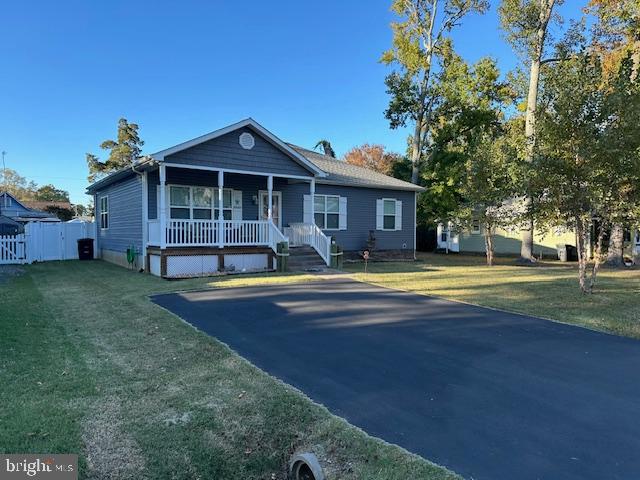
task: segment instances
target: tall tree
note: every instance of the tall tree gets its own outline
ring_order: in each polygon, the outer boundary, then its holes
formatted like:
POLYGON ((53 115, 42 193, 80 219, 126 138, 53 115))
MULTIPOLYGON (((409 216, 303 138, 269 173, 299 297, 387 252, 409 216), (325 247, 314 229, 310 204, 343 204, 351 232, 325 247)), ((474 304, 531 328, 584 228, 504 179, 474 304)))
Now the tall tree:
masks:
POLYGON ((50 184, 39 187, 34 194, 35 200, 42 201, 48 201, 69 202, 69 194, 67 191, 56 188, 53 184, 50 184))
POLYGON ((394 164, 402 159, 401 155, 392 152, 388 152, 383 145, 375 144, 365 144, 353 148, 345 154, 344 159, 347 163, 363 167, 388 175, 390 174, 394 164))
POLYGON ((86 159, 89 171, 88 180, 92 182, 109 173, 132 165, 137 160, 141 153, 141 149, 145 142, 140 139, 138 132, 139 126, 134 123, 129 123, 125 118, 121 118, 118 122, 117 133, 117 140, 106 140, 100 144, 100 148, 109 151, 109 157, 103 162, 95 155, 88 153, 86 155, 86 159))
MULTIPOLYGON (((591 0, 587 12, 594 16, 593 29, 593 42, 592 49, 594 53, 600 56, 605 74, 605 82, 614 77, 622 61, 630 55, 633 65, 631 76, 637 76, 640 69, 640 2, 636 0, 591 0)), ((624 265, 623 259, 624 247, 624 228, 636 227, 625 223, 626 218, 618 218, 613 220, 607 254, 607 265, 615 267, 620 267, 624 265)))
MULTIPOLYGON (((494 61, 485 58, 470 66, 451 49, 443 51, 441 70, 434 77, 433 88, 439 99, 438 105, 433 112, 433 122, 431 137, 433 144, 430 162, 421 166, 420 184, 427 190, 419 196, 419 211, 428 224, 452 220, 458 217, 464 217, 468 210, 460 211, 461 207, 467 208, 470 202, 465 196, 470 191, 469 170, 482 167, 470 164, 474 156, 486 150, 478 147, 484 137, 496 138, 503 129, 504 111, 515 100, 515 92, 508 84, 500 79, 500 73, 494 61)), ((401 168, 410 171, 405 161, 395 165, 394 170, 401 168)))
POLYGON ((536 166, 546 185, 544 207, 551 221, 566 223, 576 230, 579 262, 579 284, 582 292, 589 293, 593 291, 602 257, 605 232, 619 218, 637 219, 640 196, 640 78, 631 74, 634 68, 632 55, 628 54, 613 75, 607 74, 601 58, 593 48, 580 47, 569 59, 553 65, 545 75, 541 114, 539 120, 540 154, 536 159, 536 166), (591 279, 587 279, 587 234, 595 225, 598 229, 591 279))
MULTIPOLYGON (((502 28, 505 32, 507 39, 516 51, 522 55, 529 63, 529 81, 527 95, 525 118, 525 161, 529 164, 533 163, 536 144, 536 131, 537 109, 541 66, 551 59, 543 59, 548 35, 548 30, 555 5, 562 3, 562 0, 502 0, 499 10, 499 14, 502 28)), ((522 231, 521 260, 530 262, 534 261, 533 252, 533 237, 534 231, 532 198, 530 192, 525 199, 525 208, 528 213, 528 218, 522 231)))
POLYGON ((4 169, 0 169, 0 191, 6 191, 19 200, 30 200, 34 198, 37 187, 36 183, 27 179, 19 174, 14 170, 8 168, 4 169))
POLYGON ((443 69, 436 75, 435 90, 440 94, 441 102, 433 114, 438 126, 434 131, 434 151, 432 164, 437 164, 440 158, 456 158, 457 165, 448 172, 449 179, 452 172, 457 177, 447 188, 457 192, 452 198, 457 200, 451 212, 441 212, 440 220, 453 220, 462 228, 469 229, 477 222, 483 230, 485 241, 487 264, 493 266, 494 250, 494 236, 497 228, 506 226, 512 220, 514 208, 511 202, 505 201, 520 193, 517 155, 514 151, 511 133, 518 122, 505 122, 505 112, 513 103, 516 97, 514 90, 501 80, 495 61, 485 58, 470 66, 450 49, 443 56, 443 69))
POLYGON ((44 212, 45 211, 54 215, 62 221, 68 221, 74 218, 74 210, 57 206, 51 205, 44 208, 44 212))
POLYGON ((432 114, 439 98, 432 88, 434 70, 442 55, 444 45, 450 44, 448 36, 453 28, 460 25, 463 18, 471 12, 484 13, 488 7, 488 0, 393 0, 391 10, 399 16, 400 20, 391 24, 393 35, 393 47, 382 55, 381 61, 386 64, 397 64, 400 72, 392 72, 385 80, 387 91, 391 96, 389 106, 385 112, 385 116, 389 121, 392 129, 412 124, 413 133, 410 139, 411 182, 418 184, 420 164, 424 156, 429 154, 432 114))
POLYGON ((336 158, 336 155, 329 141, 325 139, 320 139, 316 144, 314 148, 315 149, 322 149, 322 150, 324 154, 333 158, 336 158))
POLYGON ((456 217, 458 223, 466 230, 473 228, 475 221, 481 229, 485 240, 485 252, 488 267, 493 265, 495 248, 494 237, 498 228, 507 228, 512 224, 518 212, 517 206, 510 200, 519 190, 520 172, 509 145, 507 136, 499 131, 483 132, 467 158, 464 179, 461 190, 463 201, 460 205, 456 217))
POLYGON ((630 54, 633 60, 634 66, 633 74, 637 74, 640 66, 640 2, 636 0, 590 0, 587 12, 595 16, 595 22, 593 28, 594 50, 603 55, 603 66, 606 71, 616 71, 621 61, 630 54))

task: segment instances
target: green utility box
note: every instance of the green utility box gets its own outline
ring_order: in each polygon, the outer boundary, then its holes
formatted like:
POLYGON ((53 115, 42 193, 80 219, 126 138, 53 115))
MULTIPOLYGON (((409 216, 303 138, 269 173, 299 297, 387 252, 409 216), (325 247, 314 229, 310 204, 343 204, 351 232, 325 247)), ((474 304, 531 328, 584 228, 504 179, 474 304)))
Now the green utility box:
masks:
POLYGON ((343 263, 343 252, 341 247, 334 242, 332 242, 331 247, 331 259, 330 264, 331 268, 338 269, 342 269, 343 263))
POLYGON ((277 244, 277 272, 286 272, 287 268, 289 252, 289 247, 288 242, 281 242, 277 244))

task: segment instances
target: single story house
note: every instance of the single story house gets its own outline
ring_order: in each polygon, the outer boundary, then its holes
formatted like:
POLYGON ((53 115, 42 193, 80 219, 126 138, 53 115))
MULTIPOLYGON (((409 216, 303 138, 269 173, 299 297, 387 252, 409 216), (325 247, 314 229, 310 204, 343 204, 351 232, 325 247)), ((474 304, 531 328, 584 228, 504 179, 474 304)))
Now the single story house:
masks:
POLYGON ((331 243, 335 241, 347 254, 364 251, 370 238, 375 237, 375 255, 389 255, 415 258, 416 195, 421 187, 284 142, 250 118, 140 159, 131 167, 113 173, 89 186, 87 192, 94 196, 95 216, 97 223, 97 252, 103 259, 125 265, 131 260, 138 267, 162 277, 181 277, 206 275, 228 270, 253 271, 274 269, 278 243, 288 242, 293 256, 298 246, 312 247, 320 263, 329 265, 331 260, 331 243))
POLYGON ((60 220, 55 215, 32 208, 28 207, 25 202, 18 201, 12 194, 3 191, 0 195, 0 235, 16 235, 24 232, 24 224, 35 221, 38 222, 59 222, 60 220))
MULTIPOLYGON (((485 254, 484 227, 478 222, 474 222, 471 228, 459 231, 450 223, 440 223, 437 228, 437 246, 439 250, 456 253, 485 254)), ((575 248, 577 244, 575 232, 562 226, 544 231, 534 230, 534 242, 533 253, 538 258, 557 258, 560 250, 569 246, 575 248)), ((521 231, 515 227, 511 229, 497 229, 494 235, 494 250, 496 255, 515 256, 520 255, 521 241, 521 231)), ((640 230, 634 228, 634 231, 625 231, 624 248, 625 255, 632 258, 640 254, 640 230)), ((594 249, 590 238, 587 248, 594 249)))

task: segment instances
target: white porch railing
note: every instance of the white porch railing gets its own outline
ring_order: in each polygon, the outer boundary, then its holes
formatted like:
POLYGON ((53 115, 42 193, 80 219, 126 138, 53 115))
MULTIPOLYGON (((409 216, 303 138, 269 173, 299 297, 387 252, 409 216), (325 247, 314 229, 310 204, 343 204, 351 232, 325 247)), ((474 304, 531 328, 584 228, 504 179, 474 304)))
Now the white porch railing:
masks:
POLYGON ((239 220, 226 220, 222 223, 224 231, 223 241, 225 246, 244 246, 269 245, 269 222, 265 221, 239 220))
MULTIPOLYGON (((225 220, 221 222, 217 220, 182 220, 172 219, 167 221, 165 236, 165 243, 167 247, 207 246, 211 247, 220 246, 220 224, 222 228, 222 246, 270 246, 275 252, 277 243, 288 240, 272 222, 261 220, 225 220)), ((149 220, 148 225, 148 241, 150 245, 160 246, 161 234, 158 220, 149 220)))
POLYGON ((167 246, 211 246, 217 244, 218 240, 216 223, 210 220, 178 220, 172 219, 167 221, 165 242, 167 246))
POLYGON ((308 223, 294 223, 290 225, 290 239, 291 245, 309 245, 314 248, 327 265, 330 265, 331 253, 331 236, 326 236, 317 225, 308 223))
POLYGON ((277 253, 277 244, 283 242, 289 242, 289 240, 277 227, 273 222, 269 222, 269 245, 273 251, 277 253))

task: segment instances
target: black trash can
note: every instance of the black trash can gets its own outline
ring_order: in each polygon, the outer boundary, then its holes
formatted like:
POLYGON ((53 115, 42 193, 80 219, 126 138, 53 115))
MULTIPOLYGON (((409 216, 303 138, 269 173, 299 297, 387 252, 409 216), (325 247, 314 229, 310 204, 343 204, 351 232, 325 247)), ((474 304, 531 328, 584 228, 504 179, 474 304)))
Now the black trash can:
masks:
POLYGON ((78 245, 78 256, 80 260, 92 260, 94 257, 94 249, 93 245, 94 239, 90 238, 77 239, 78 245))

